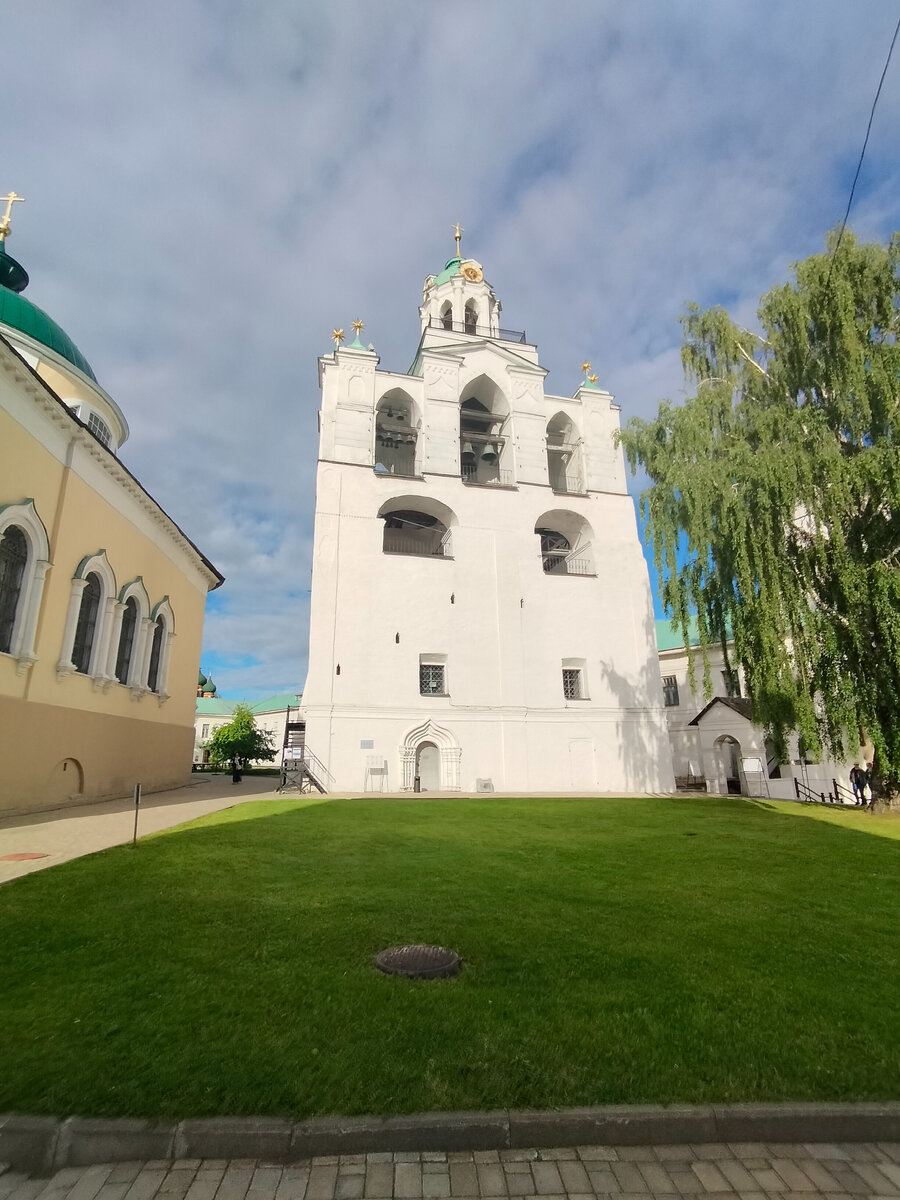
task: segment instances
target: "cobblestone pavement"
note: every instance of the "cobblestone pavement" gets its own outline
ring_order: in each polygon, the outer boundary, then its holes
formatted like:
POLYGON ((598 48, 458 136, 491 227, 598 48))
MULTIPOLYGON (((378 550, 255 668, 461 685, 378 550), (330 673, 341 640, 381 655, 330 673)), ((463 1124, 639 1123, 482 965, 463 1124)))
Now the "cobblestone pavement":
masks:
POLYGON ((540 1197, 545 1200, 648 1200, 652 1197, 706 1200, 860 1200, 864 1197, 900 1197, 900 1143, 865 1144, 725 1144, 458 1152, 390 1152, 321 1157, 288 1165, 248 1159, 151 1161, 63 1168, 50 1178, 30 1178, 0 1166, 0 1200, 205 1200, 424 1200, 540 1197))

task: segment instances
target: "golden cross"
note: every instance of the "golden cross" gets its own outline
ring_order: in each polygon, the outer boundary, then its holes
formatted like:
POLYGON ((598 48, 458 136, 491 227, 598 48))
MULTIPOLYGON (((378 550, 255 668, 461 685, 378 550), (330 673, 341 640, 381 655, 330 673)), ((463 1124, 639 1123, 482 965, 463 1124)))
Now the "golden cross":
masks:
POLYGON ((357 319, 352 322, 357 338, 364 327, 364 323, 360 320, 357 319))
POLYGON ((336 348, 339 348, 340 343, 344 338, 344 333, 343 329, 334 329, 332 335, 336 348))
POLYGON ((450 227, 455 230, 456 252, 456 257, 460 259, 460 246, 461 234, 464 230, 457 221, 454 226, 450 227))
POLYGON ((581 363, 581 368, 583 372, 584 372, 586 376, 591 367, 591 363, 588 361, 581 363))
POLYGON ((11 230, 10 221, 12 206, 15 202, 24 202, 24 198, 11 191, 8 195, 0 198, 0 200, 6 200, 6 209, 0 224, 0 244, 9 236, 11 230))

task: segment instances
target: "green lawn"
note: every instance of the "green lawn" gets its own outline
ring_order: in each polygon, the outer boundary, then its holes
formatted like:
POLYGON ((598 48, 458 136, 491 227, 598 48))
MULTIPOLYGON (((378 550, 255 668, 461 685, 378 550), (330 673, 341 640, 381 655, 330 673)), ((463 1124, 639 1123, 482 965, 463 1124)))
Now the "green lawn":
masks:
POLYGON ((607 1103, 900 1098, 900 823, 894 818, 730 799, 414 800, 255 802, 150 838, 23 878, 0 889, 0 1111, 85 1115, 346 1114, 607 1103), (457 980, 413 983, 377 973, 371 958, 383 946, 419 940, 453 946, 466 960, 457 980))

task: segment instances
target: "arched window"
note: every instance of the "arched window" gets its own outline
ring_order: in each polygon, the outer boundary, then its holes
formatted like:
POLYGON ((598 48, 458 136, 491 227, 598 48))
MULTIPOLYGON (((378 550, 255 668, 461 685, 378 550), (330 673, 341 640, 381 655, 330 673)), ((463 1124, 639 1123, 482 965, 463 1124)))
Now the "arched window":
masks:
POLYGON ((133 655, 139 615, 137 602, 133 597, 129 597, 125 602, 120 632, 115 670, 116 679, 121 683, 127 683, 133 655))
POLYGON ((122 684, 131 686, 139 691, 143 689, 142 667, 145 657, 144 651, 148 634, 150 607, 149 599, 142 578, 140 576, 123 586, 118 595, 118 601, 114 607, 107 674, 122 684))
POLYGON ((550 485, 555 492, 566 494, 585 492, 580 441, 576 428, 566 414, 559 412, 548 422, 546 436, 548 474, 550 485))
POLYGON ((89 674, 94 650, 102 588, 101 581, 95 573, 89 572, 86 578, 86 584, 82 592, 72 652, 72 660, 76 673, 89 674))
POLYGON ((477 330, 477 309, 475 303, 471 300, 466 303, 464 313, 464 320, 465 332, 468 334, 475 334, 477 330))
POLYGON ((16 619, 22 594, 22 586, 28 559, 28 545, 26 537, 22 529, 15 525, 9 525, 3 533, 0 542, 0 652, 10 653, 16 619))
POLYGON ((400 389, 394 389, 381 397, 376 409, 374 459, 376 473, 413 477, 417 475, 418 420, 415 405, 411 398, 400 389))
POLYGON ((110 429, 104 420, 94 412, 90 412, 87 423, 89 429, 106 448, 111 448, 111 443, 112 437, 110 429))
POLYGON ((511 460, 508 439, 503 432, 508 413, 508 406, 498 386, 486 376, 482 375, 467 385, 463 391, 464 398, 460 407, 460 470, 462 481, 467 484, 512 486, 513 473, 508 464, 511 460))
POLYGON ((440 320, 443 328, 447 330, 452 330, 453 326, 452 309, 452 305, 450 301, 446 301, 442 307, 440 320))
POLYGON ((147 684, 150 691, 159 692, 159 677, 163 643, 166 631, 164 620, 160 617, 156 620, 153 630, 149 663, 147 684))
POLYGON ((17 661, 17 673, 23 673, 34 661, 34 640, 46 573, 49 568, 49 540, 45 529, 35 510, 32 499, 17 504, 0 506, 0 652, 12 655, 17 661))
POLYGON ((452 558, 451 525, 456 520, 451 511, 439 502, 423 497, 404 496, 385 502, 378 514, 384 523, 382 547, 384 554, 409 555, 432 558, 452 558))
POLYGON ((542 565, 545 575, 582 575, 591 576, 595 574, 591 528, 587 521, 575 513, 562 510, 553 510, 542 515, 537 521, 534 532, 539 539, 542 565))
POLYGON ((169 694, 167 688, 171 647, 174 636, 174 616, 167 596, 154 607, 146 624, 147 630, 144 651, 144 668, 143 677, 146 681, 146 689, 157 694, 161 704, 166 701, 169 694))
POLYGON ((115 622, 116 590, 115 576, 103 550, 81 559, 72 581, 61 656, 57 666, 57 676, 59 680, 72 672, 90 675, 98 686, 108 686, 114 679, 115 654, 118 644, 113 635, 115 622))

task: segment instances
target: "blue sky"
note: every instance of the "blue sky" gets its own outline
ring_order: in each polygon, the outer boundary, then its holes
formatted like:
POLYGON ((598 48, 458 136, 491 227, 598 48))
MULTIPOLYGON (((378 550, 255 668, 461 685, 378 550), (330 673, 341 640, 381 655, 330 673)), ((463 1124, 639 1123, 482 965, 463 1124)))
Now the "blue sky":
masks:
MULTIPOLYGON (((69 331, 130 421, 123 460, 228 578, 209 606, 203 662, 226 695, 251 697, 301 687, 305 676, 318 396, 315 357, 330 349, 329 330, 360 315, 386 369, 406 370, 415 351, 422 281, 452 254, 451 222, 463 222, 465 252, 481 261, 503 304, 503 322, 537 340, 551 391, 572 394, 586 357, 629 416, 652 417, 661 398, 683 398, 678 317, 686 301, 725 302, 737 318, 752 325, 759 295, 786 277, 790 263, 822 248, 825 232, 841 218, 897 12, 881 0, 796 0, 606 3, 601 0, 463 0, 444 6, 401 0, 380 7, 357 0, 159 0, 153 6, 31 0, 4 13, 5 93, 17 101, 5 126, 1 189, 22 193, 8 247, 32 275, 29 295, 69 331)), ((882 93, 851 223, 862 237, 885 238, 900 222, 900 62, 893 63, 882 93)))

